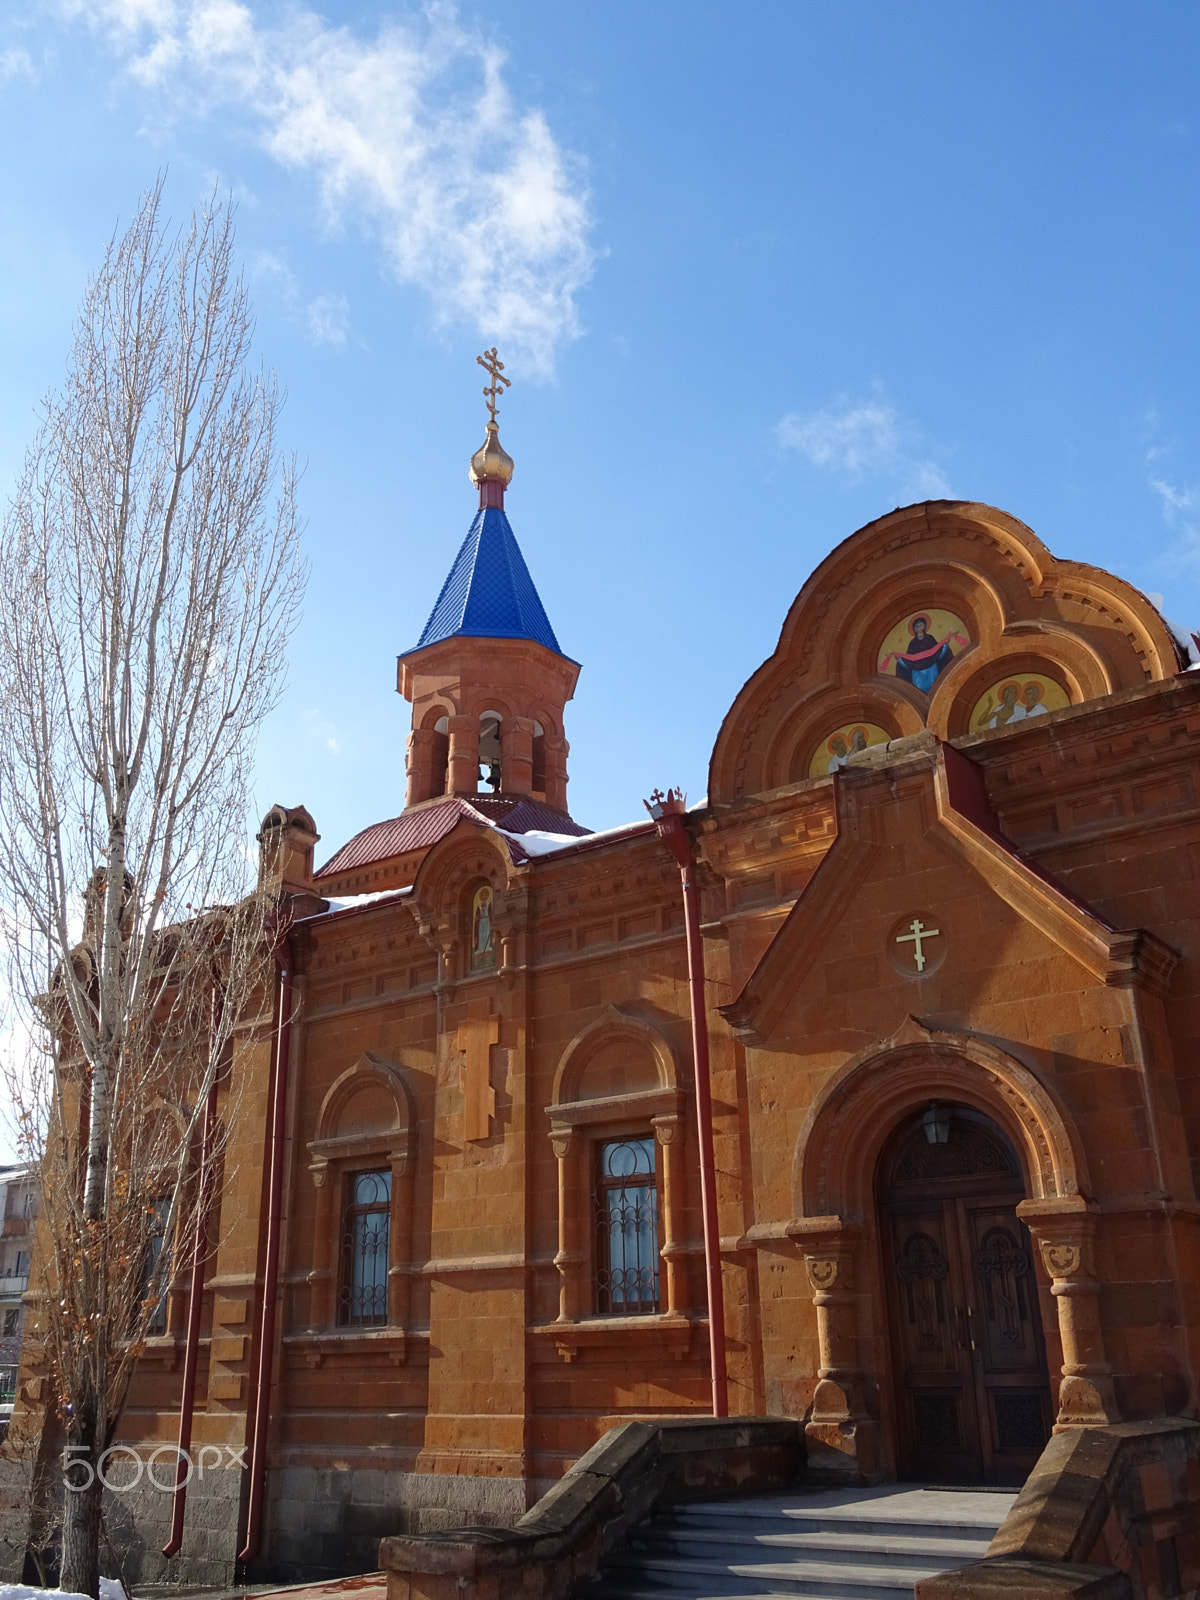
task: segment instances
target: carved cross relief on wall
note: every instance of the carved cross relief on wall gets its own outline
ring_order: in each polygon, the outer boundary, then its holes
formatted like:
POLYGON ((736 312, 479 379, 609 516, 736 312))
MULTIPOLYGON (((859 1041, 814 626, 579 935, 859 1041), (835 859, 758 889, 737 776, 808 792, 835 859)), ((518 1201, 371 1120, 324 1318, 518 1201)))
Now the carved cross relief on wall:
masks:
POLYGON ((496 1114, 495 1092, 490 1083, 490 1056, 492 1047, 499 1042, 500 1023, 498 1018, 490 1015, 490 1001, 482 1000, 469 1003, 467 1020, 458 1027, 457 1046, 464 1054, 462 1085, 464 1097, 464 1138, 469 1141, 487 1139, 491 1131, 491 1120, 496 1114))

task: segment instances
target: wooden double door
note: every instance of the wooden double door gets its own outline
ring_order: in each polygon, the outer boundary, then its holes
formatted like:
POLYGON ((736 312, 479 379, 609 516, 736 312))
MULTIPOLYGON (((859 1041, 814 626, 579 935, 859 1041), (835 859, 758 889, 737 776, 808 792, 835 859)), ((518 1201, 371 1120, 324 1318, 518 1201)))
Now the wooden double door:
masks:
POLYGON ((1049 1436, 1052 1416, 1032 1243, 1015 1209, 1024 1192, 1019 1163, 997 1126, 967 1107, 938 1108, 942 1128, 908 1124, 893 1140, 880 1173, 880 1232, 888 1294, 901 1478, 930 1482, 1019 1484, 1027 1477, 1049 1436), (943 1141, 932 1142, 930 1131, 945 1131, 943 1141))

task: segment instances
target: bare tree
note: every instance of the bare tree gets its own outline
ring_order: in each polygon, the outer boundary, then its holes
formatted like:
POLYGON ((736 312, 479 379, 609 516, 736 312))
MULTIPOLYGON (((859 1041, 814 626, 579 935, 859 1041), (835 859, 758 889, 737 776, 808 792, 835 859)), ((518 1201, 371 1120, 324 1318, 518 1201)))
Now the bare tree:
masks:
MULTIPOLYGON (((246 892, 249 784, 256 730, 281 691, 284 650, 303 595, 293 464, 281 460, 275 435, 281 400, 273 377, 249 368, 252 325, 246 293, 234 267, 231 207, 215 198, 176 233, 163 217, 161 178, 124 234, 113 238, 83 300, 63 389, 46 402, 0 541, 0 895, 13 999, 31 1052, 21 1071, 21 1123, 42 1164, 43 1297, 35 1318, 68 1447, 91 1467, 113 1439, 137 1356, 193 1237, 186 1223, 209 1179, 196 1170, 210 1093, 228 1067, 233 1029, 269 996, 263 900, 246 892)), ((96 1597, 101 1487, 65 1494, 61 1585, 96 1597)), ((209 1170, 220 1160, 210 1111, 209 1170)))

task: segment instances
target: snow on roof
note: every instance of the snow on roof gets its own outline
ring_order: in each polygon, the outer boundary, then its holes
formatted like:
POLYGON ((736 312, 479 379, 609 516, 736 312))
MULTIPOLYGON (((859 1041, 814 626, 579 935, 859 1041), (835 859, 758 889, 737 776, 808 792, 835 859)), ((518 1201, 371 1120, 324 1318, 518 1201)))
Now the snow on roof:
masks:
POLYGON ((412 893, 412 885, 398 887, 334 899, 328 899, 326 909, 295 920, 306 921, 330 916, 337 913, 361 909, 371 904, 389 899, 399 899, 412 893))
POLYGON ((1197 644, 1197 636, 1195 632, 1181 626, 1166 616, 1164 610, 1165 598, 1163 594, 1156 592, 1140 591, 1158 613, 1184 658, 1188 663, 1189 670, 1200 664, 1200 648, 1197 644))
POLYGON ((647 819, 576 837, 533 830, 519 834, 511 834, 499 826, 494 829, 509 840, 516 853, 524 852, 528 856, 547 856, 569 851, 580 852, 625 837, 633 837, 653 830, 654 823, 647 819))

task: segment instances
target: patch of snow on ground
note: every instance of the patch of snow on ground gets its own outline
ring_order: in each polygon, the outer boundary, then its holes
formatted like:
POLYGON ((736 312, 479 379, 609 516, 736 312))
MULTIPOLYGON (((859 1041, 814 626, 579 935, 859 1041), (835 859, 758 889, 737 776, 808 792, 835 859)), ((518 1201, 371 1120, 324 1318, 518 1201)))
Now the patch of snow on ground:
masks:
MULTIPOLYGON (((0 1584, 0 1600, 88 1600, 83 1596, 76 1596, 71 1592, 58 1589, 45 1589, 20 1585, 0 1584)), ((100 1600, 129 1600, 120 1580, 100 1577, 100 1600)))

